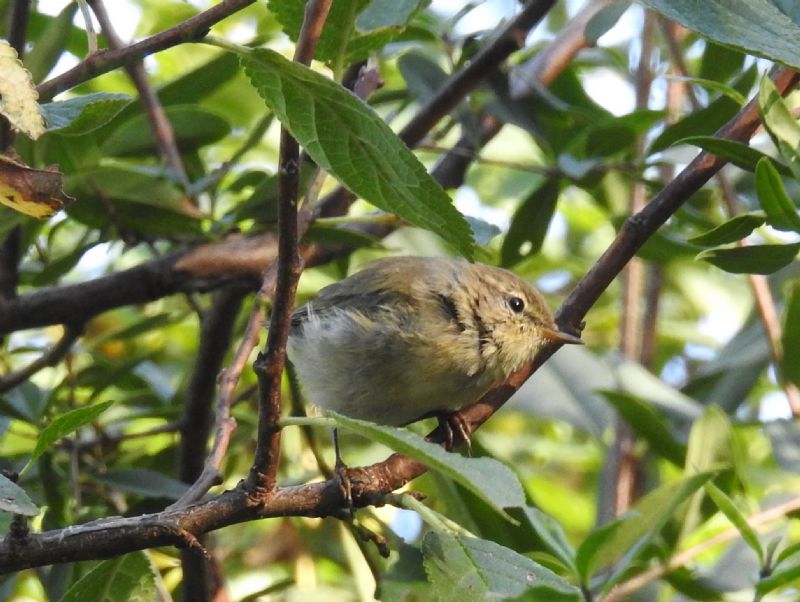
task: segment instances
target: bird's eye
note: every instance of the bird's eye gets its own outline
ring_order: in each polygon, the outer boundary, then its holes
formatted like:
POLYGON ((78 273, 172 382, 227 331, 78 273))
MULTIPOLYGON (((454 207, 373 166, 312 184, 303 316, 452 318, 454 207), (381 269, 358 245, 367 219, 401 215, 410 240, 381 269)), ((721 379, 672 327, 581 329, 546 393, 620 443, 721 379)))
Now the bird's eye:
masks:
POLYGON ((520 298, 515 296, 516 297, 510 297, 507 301, 509 307, 516 313, 521 313, 524 309, 525 305, 524 301, 520 298))

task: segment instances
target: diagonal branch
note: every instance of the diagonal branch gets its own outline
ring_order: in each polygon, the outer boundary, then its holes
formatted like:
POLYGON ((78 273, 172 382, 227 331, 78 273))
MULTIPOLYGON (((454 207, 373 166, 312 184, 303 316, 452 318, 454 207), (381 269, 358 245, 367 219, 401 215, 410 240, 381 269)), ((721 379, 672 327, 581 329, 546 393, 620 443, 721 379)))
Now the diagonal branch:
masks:
POLYGON ((211 26, 255 2, 255 0, 222 0, 221 2, 173 27, 133 44, 114 50, 99 52, 88 57, 80 63, 62 74, 40 84, 37 88, 41 100, 46 100, 83 82, 122 66, 130 64, 149 55, 182 43, 194 41, 205 36, 211 26))

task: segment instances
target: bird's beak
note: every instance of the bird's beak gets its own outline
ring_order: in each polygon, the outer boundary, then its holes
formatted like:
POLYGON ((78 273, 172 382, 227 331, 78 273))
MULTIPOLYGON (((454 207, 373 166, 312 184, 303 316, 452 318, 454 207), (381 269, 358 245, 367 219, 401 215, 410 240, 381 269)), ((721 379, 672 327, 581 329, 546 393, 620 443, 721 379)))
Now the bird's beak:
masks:
POLYGON ((559 330, 555 326, 551 328, 543 327, 540 331, 542 337, 549 341, 565 344, 572 344, 583 345, 586 343, 579 337, 559 330))

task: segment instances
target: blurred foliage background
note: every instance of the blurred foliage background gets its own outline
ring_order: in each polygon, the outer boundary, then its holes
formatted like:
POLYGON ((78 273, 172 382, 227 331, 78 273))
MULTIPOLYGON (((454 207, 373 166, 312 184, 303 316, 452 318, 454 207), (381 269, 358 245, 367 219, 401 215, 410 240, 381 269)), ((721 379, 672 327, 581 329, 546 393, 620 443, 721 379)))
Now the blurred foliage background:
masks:
MULTIPOLYGON (((792 513, 800 507, 800 394, 800 274, 798 260, 796 94, 767 106, 769 58, 796 65, 770 46, 760 10, 778 10, 797 29, 794 2, 754 2, 751 32, 719 45, 637 3, 557 2, 519 51, 492 73, 425 137, 414 153, 430 169, 444 156, 463 159, 466 170, 446 186, 457 208, 471 219, 479 261, 510 268, 542 289, 554 310, 613 240, 622 223, 705 147, 732 161, 719 176, 690 198, 587 314, 584 348, 562 348, 473 438, 472 455, 493 457, 511 468, 523 486, 527 506, 516 527, 451 478, 431 471, 408 486, 424 494, 431 514, 393 505, 358 511, 362 525, 389 538, 389 560, 335 519, 284 518, 237 524, 208 535, 214 600, 484 599, 493 591, 533 600, 795 600, 798 595, 800 534, 792 513), (469 551, 467 564, 439 565, 426 533, 454 529, 447 519, 515 556, 469 551), (750 145, 716 145, 710 135, 760 92, 765 123, 750 145), (498 573, 526 571, 527 561, 552 572, 555 585, 506 591, 495 583, 498 573), (567 49, 568 61, 552 57, 552 48, 567 49)), ((275 230, 279 123, 248 79, 234 54, 206 44, 186 43, 155 53, 142 64, 172 126, 183 174, 165 159, 127 71, 120 69, 83 81, 57 100, 105 94, 82 107, 85 122, 50 131, 34 142, 18 134, 13 148, 29 167, 58 164, 73 204, 44 222, 0 206, 0 230, 6 259, 17 248, 20 261, 3 263, 19 280, 3 297, 32 294, 108 276, 207 242, 275 230)), ((133 516, 160 510, 180 496, 187 486, 179 479, 180 426, 201 340, 201 326, 221 298, 233 319, 222 365, 227 365, 244 329, 257 277, 234 270, 233 286, 217 279, 95 315, 55 361, 0 392, 0 464, 12 472, 24 468, 49 424, 69 412, 111 401, 107 410, 50 442, 17 480, 42 511, 30 522, 35 529, 56 529, 111 515, 133 516)), ((367 102, 397 132, 522 6, 514 1, 352 2, 351 47, 312 64, 319 72, 341 81, 351 63, 368 59, 384 82, 367 102)), ((391 221, 392 233, 354 233, 347 224, 388 221, 363 199, 344 216, 317 220, 305 240, 336 251, 331 260, 307 269, 300 280, 298 305, 376 256, 453 254, 453 250, 432 232, 391 221)), ((77 3, 33 1, 23 61, 37 85, 88 56, 87 31, 77 3)), ((292 53, 291 17, 304 2, 260 0, 214 26, 212 34, 232 42, 292 53)), ((107 4, 109 18, 124 40, 145 38, 180 23, 215 3, 133 0, 107 4)), ((66 600, 98 562, 86 561, 12 573, 0 581, 0 598, 12 600, 66 600)), ((223 465, 224 487, 234 487, 251 465, 256 420, 256 377, 250 368, 243 371, 232 412, 238 424, 223 465)), ((6 330, 0 349, 0 375, 14 375, 71 333, 70 326, 45 319, 44 327, 6 330)), ((180 556, 170 547, 135 556, 130 572, 154 588, 153 596, 186 600, 180 556)), ((284 430, 281 483, 318 480, 320 471, 306 432, 294 427, 284 430)), ((390 450, 355 434, 342 436, 347 463, 356 466, 384 459, 390 450)), ((314 445, 332 462, 327 432, 313 430, 314 445)), ((300 400, 287 379, 284 394, 287 411, 300 400)), ((15 2, 0 0, 0 14, 11 15, 15 2)), ((1 512, 3 533, 11 527, 12 513, 1 512)), ((337 184, 328 177, 322 195, 337 184)))

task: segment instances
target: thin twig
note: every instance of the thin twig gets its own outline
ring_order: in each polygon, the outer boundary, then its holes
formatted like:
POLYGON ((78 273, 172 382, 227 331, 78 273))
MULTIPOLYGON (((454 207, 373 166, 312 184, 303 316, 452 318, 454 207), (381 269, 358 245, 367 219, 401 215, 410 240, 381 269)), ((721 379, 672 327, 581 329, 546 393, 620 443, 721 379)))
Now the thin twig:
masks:
MULTIPOLYGON (((741 537, 741 532, 736 528, 730 528, 685 550, 674 555, 665 563, 651 568, 633 577, 617 586, 604 598, 602 602, 618 602, 626 599, 629 594, 677 569, 685 566, 692 560, 721 544, 741 537)), ((788 501, 768 509, 750 515, 747 519, 747 523, 754 528, 758 528, 768 523, 788 515, 800 509, 800 498, 794 498, 788 501)))
POLYGON ((93 54, 74 67, 38 86, 38 90, 41 100, 46 100, 87 80, 160 51, 182 43, 194 41, 205 36, 211 26, 255 2, 255 0, 223 0, 207 10, 187 19, 174 27, 123 48, 93 54))
MULTIPOLYGON (((250 494, 259 499, 277 488, 276 478, 280 455, 280 430, 277 424, 281 413, 281 380, 285 364, 287 343, 296 288, 303 267, 298 249, 298 218, 297 214, 299 183, 299 144, 283 127, 280 136, 278 219, 279 235, 276 284, 267 344, 264 353, 259 356, 255 366, 259 380, 259 414, 255 455, 247 482, 250 494)), ((308 0, 293 60, 300 64, 309 65, 329 12, 333 0, 308 0)))
POLYGON ((0 377, 0 392, 5 392, 28 380, 32 376, 44 368, 54 365, 61 361, 66 354, 71 350, 72 346, 82 333, 83 328, 76 326, 67 326, 61 339, 47 351, 31 363, 15 372, 11 372, 0 377))
MULTIPOLYGON (((800 389, 782 376, 780 368, 783 362, 782 332, 776 303, 771 291, 767 277, 759 274, 747 274, 747 279, 752 291, 758 313, 766 334, 771 357, 778 373, 779 382, 785 393, 791 414, 796 418, 800 417, 800 389)), ((661 21, 664 35, 668 42, 672 60, 679 75, 685 77, 689 75, 680 50, 673 34, 675 25, 663 19, 661 21)), ((725 173, 720 172, 716 176, 729 217, 735 217, 739 212, 735 190, 725 173)), ((700 104, 691 87, 681 83, 687 91, 692 108, 696 110, 700 108, 700 104)), ((743 239, 735 243, 740 247, 748 247, 748 242, 743 239)))
MULTIPOLYGON (((185 191, 189 189, 189 181, 176 141, 174 131, 161 103, 149 80, 141 59, 129 63, 124 66, 139 94, 139 98, 147 116, 159 153, 183 187, 185 191)), ((92 7, 111 50, 118 50, 126 47, 114 28, 102 0, 88 0, 88 4, 92 7)))

